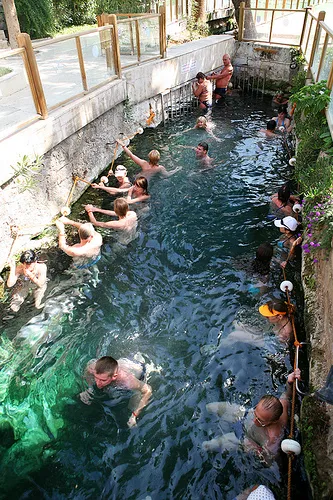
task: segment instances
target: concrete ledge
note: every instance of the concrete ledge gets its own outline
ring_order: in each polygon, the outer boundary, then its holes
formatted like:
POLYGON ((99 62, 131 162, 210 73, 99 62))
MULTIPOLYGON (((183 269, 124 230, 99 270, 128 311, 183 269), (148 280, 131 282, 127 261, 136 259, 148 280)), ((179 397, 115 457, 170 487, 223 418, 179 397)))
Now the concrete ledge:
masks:
POLYGON ((126 99, 126 82, 123 80, 116 80, 66 105, 51 112, 48 118, 45 121, 40 119, 20 130, 0 142, 0 156, 2 160, 2 168, 0 172, 0 184, 7 182, 13 175, 13 171, 9 165, 16 165, 17 162, 24 154, 32 157, 44 154, 112 108, 126 99))
POLYGON ((0 97, 5 96, 9 96, 25 88, 28 84, 24 70, 14 70, 9 73, 5 75, 0 78, 0 97))

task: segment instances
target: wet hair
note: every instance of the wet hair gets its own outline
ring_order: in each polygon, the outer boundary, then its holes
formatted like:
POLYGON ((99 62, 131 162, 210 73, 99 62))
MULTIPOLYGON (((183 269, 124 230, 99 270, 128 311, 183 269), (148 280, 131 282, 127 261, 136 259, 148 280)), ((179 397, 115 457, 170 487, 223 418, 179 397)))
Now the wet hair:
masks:
POLYGON ((107 374, 112 377, 115 373, 118 367, 118 363, 115 359, 110 356, 104 356, 97 360, 95 367, 95 370, 97 374, 107 374))
POLYGON ((208 143, 203 141, 204 142, 201 142, 197 145, 200 146, 204 149, 204 151, 208 152, 208 143))
POLYGON ((290 196, 290 189, 288 185, 286 184, 285 184, 279 188, 278 193, 278 200, 285 204, 287 204, 289 200, 290 196))
POLYGON ((147 195, 149 195, 148 190, 148 183, 147 179, 143 176, 138 176, 133 184, 140 188, 144 190, 144 194, 147 195))
POLYGON ((290 314, 295 312, 295 308, 292 304, 288 305, 288 303, 280 299, 274 299, 269 301, 268 301, 266 305, 267 305, 270 312, 276 311, 281 313, 282 314, 287 314, 288 317, 290 314))
POLYGON ((264 395, 260 400, 258 404, 261 403, 261 407, 266 410, 270 410, 271 412, 271 421, 272 423, 278 421, 281 416, 283 413, 283 406, 281 402, 276 396, 272 395, 264 395))
POLYGON ((206 79, 206 77, 204 73, 200 72, 198 74, 197 72, 196 79, 206 79))
POLYGON ((283 113, 286 115, 287 115, 287 110, 285 106, 279 106, 278 110, 278 114, 283 113))
POLYGON ((152 165, 157 165, 159 160, 160 160, 160 155, 159 151, 155 150, 153 150, 149 152, 148 156, 149 160, 152 165))
POLYGON ((206 125, 207 125, 207 119, 203 116, 199 116, 196 121, 196 124, 203 123, 206 125))
POLYGON ((267 130, 274 131, 276 127, 276 121, 274 120, 269 120, 267 123, 267 130))
POLYGON ((78 231, 80 239, 83 240, 85 240, 94 235, 95 231, 93 225, 90 223, 85 223, 81 225, 78 231))
POLYGON ((24 264, 30 264, 36 262, 37 262, 37 257, 36 253, 32 250, 28 250, 24 252, 23 252, 20 258, 20 262, 24 264))
POLYGON ((269 243, 266 242, 261 244, 258 248, 256 252, 256 257, 253 263, 253 271, 260 274, 265 275, 269 274, 270 270, 270 266, 271 260, 273 256, 273 246, 269 243))
POLYGON ((114 202, 114 210, 116 214, 120 217, 125 217, 128 211, 129 207, 128 203, 127 202, 124 198, 120 197, 121 198, 117 198, 114 202))

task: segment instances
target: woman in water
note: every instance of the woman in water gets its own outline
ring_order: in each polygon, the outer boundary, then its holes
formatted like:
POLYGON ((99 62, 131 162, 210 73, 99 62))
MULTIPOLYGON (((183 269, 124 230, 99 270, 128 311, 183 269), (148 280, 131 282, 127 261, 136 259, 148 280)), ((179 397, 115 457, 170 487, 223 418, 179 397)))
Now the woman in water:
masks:
POLYGON ((291 128, 291 122, 288 116, 286 108, 284 106, 280 106, 278 109, 278 116, 273 118, 273 120, 275 120, 277 129, 280 129, 280 131, 290 132, 291 128), (282 126, 284 130, 281 129, 282 126))
POLYGON ((297 198, 291 195, 289 185, 285 184, 279 188, 278 192, 272 195, 271 200, 273 208, 276 212, 279 212, 287 216, 292 216, 293 212, 292 208, 294 203, 299 200, 297 198))
POLYGON ((145 201, 149 199, 150 197, 149 193, 148 192, 148 183, 147 179, 143 176, 138 176, 140 177, 137 177, 132 187, 129 189, 126 201, 127 201, 128 204, 132 204, 145 201))
POLYGON ((282 300, 274 299, 259 307, 259 311, 261 315, 265 317, 273 326, 273 330, 275 334, 281 342, 288 342, 292 340, 293 334, 293 328, 292 323, 290 317, 296 311, 293 305, 288 306, 288 304, 282 300))

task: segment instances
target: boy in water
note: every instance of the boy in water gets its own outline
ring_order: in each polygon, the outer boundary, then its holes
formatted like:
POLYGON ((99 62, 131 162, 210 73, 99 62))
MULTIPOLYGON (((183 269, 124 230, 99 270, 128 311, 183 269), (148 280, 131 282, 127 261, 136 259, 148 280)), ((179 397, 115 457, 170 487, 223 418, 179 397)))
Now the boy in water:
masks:
POLYGON ((34 290, 35 308, 40 309, 44 306, 41 302, 45 293, 47 285, 47 267, 45 263, 39 263, 36 254, 33 250, 29 250, 21 254, 20 263, 17 267, 14 258, 10 262, 10 271, 6 286, 11 287, 16 285, 10 306, 11 310, 15 312, 19 311, 20 308, 31 289, 34 290))
POLYGON ((93 397, 94 386, 103 391, 107 394, 108 390, 113 387, 135 391, 140 399, 133 406, 132 413, 127 423, 130 428, 137 425, 136 420, 140 412, 148 403, 152 393, 152 389, 150 385, 141 380, 144 374, 144 368, 139 364, 126 359, 122 359, 116 360, 110 356, 104 356, 97 360, 91 360, 88 364, 86 370, 86 377, 89 384, 90 388, 80 394, 81 401, 86 404, 91 404, 93 397))

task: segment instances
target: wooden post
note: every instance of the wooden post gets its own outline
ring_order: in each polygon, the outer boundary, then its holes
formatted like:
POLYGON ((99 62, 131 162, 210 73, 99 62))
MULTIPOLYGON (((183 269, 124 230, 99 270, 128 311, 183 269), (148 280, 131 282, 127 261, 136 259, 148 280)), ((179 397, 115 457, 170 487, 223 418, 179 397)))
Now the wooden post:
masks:
POLYGON ((245 11, 245 2, 241 2, 240 4, 239 11, 239 24, 238 41, 242 41, 244 37, 244 29, 245 11))
POLYGON ((159 33, 160 53, 162 58, 165 58, 166 56, 167 41, 166 34, 166 9, 165 5, 161 5, 159 8, 159 15, 160 13, 159 22, 159 33))
POLYGON ((137 20, 135 20, 136 42, 137 46, 137 52, 138 62, 140 62, 141 58, 141 54, 140 37, 140 30, 139 21, 137 20))
POLYGON ((24 61, 29 83, 37 113, 41 115, 43 119, 47 119, 48 113, 47 106, 43 89, 36 59, 34 51, 32 45, 31 40, 29 35, 25 33, 21 33, 17 35, 18 46, 25 49, 24 56, 24 61))
POLYGON ((270 27, 269 38, 268 43, 271 43, 271 41, 273 26, 274 18, 275 10, 272 11, 271 23, 270 27))
POLYGON ((327 87, 331 90, 332 90, 333 82, 333 61, 332 61, 329 74, 327 82, 327 87))
POLYGON ((178 20, 178 13, 179 5, 178 0, 175 0, 175 4, 176 16, 176 20, 178 20))
MULTIPOLYGON (((308 17, 308 13, 311 8, 306 8, 305 11, 305 13, 303 25, 300 39, 300 43, 299 45, 301 49, 302 47, 302 46, 304 38, 306 28, 308 17)), ((304 53, 305 55, 305 52, 304 53)))
POLYGON ((329 39, 329 35, 326 31, 324 43, 321 55, 320 60, 318 67, 316 78, 316 82, 320 81, 319 80, 319 77, 323 64, 327 49, 327 47, 329 39))
POLYGON ((113 38, 112 42, 114 58, 116 72, 119 78, 121 78, 121 67, 120 50, 118 33, 117 20, 116 15, 112 14, 109 16, 109 20, 110 24, 113 28, 112 33, 113 31, 113 38))
MULTIPOLYGON (((130 35, 131 45, 131 55, 134 55, 135 51, 134 41, 133 30, 133 26, 131 21, 129 24, 130 35)), ((131 19, 132 16, 128 15, 129 19, 131 19)))
POLYGON ((309 42, 311 30, 312 30, 313 19, 312 15, 311 17, 310 24, 306 44, 304 52, 304 54, 306 54, 309 42))
POLYGON ((311 69, 313 64, 315 53, 317 48, 318 40, 318 36, 320 29, 320 21, 324 21, 325 17, 325 11, 320 11, 318 15, 315 33, 312 46, 311 53, 308 66, 307 78, 309 78, 312 76, 311 69))
POLYGON ((83 56, 81 43, 80 38, 81 37, 77 36, 75 38, 78 57, 81 75, 81 77, 83 88, 86 92, 88 90, 86 74, 85 69, 83 56))

